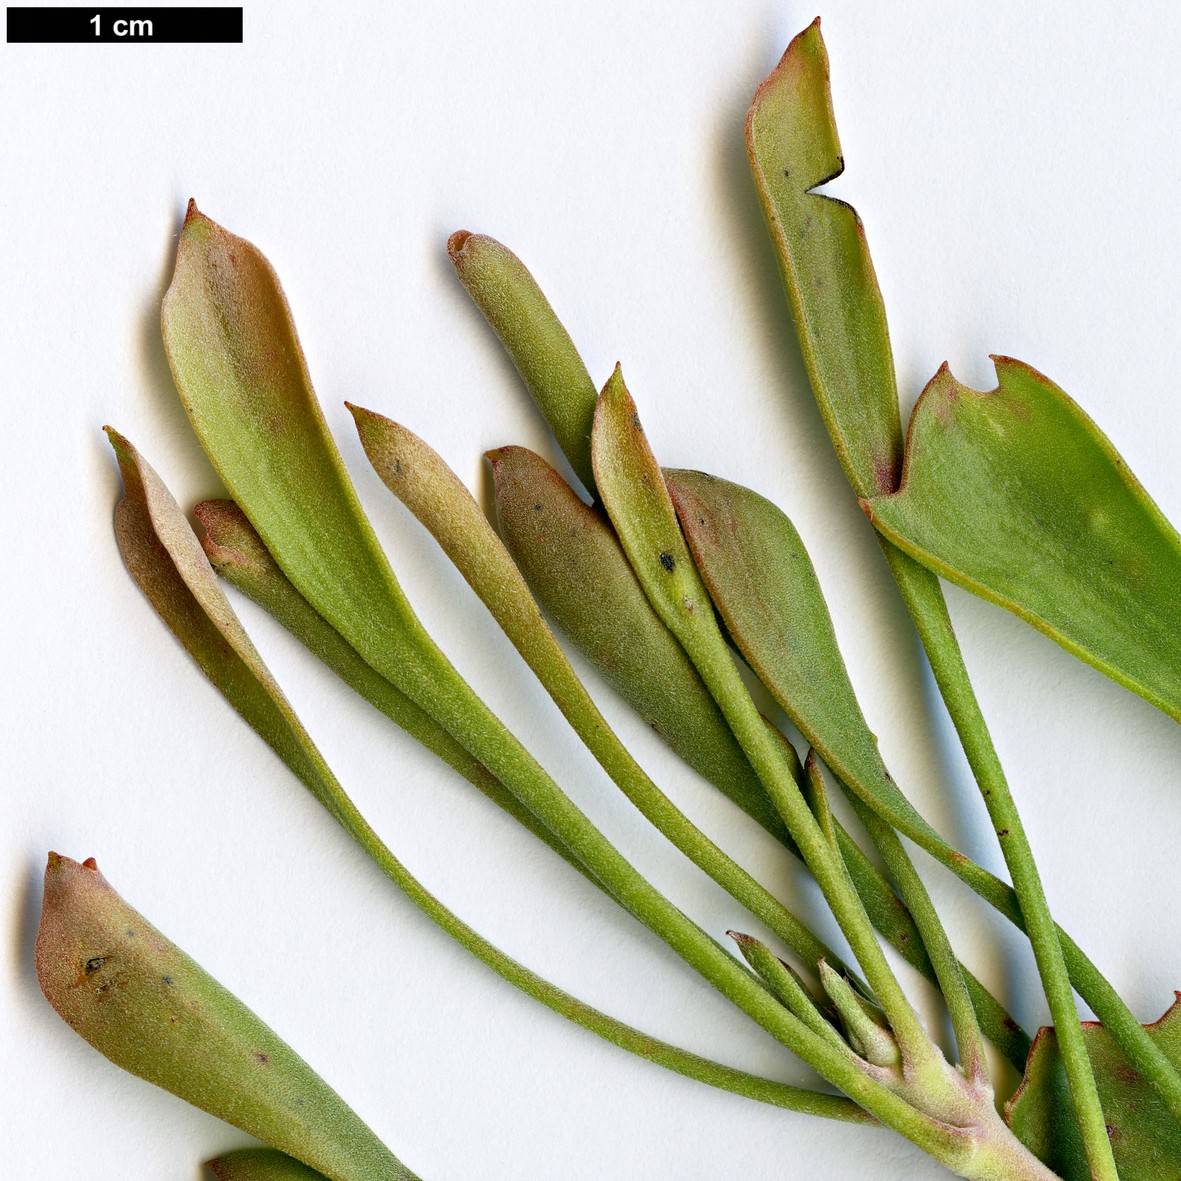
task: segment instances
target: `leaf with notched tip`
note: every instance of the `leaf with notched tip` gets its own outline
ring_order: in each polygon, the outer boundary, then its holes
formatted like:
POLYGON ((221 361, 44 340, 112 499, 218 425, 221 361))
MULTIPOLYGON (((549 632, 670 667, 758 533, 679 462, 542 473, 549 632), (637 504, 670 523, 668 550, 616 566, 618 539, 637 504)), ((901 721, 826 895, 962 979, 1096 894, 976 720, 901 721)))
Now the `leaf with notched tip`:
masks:
POLYGON ((997 389, 983 393, 960 384, 945 367, 932 379, 916 406, 908 437, 903 482, 896 494, 867 500, 865 508, 876 528, 893 543, 937 573, 1018 615, 1085 661, 1181 722, 1181 631, 1177 626, 1177 595, 1181 580, 1181 537, 1160 512, 1105 436, 1064 392, 1030 366, 996 356, 997 389))
POLYGON ((38 979, 46 998, 66 1023, 115 1064, 163 1088, 315 1168, 334 1181, 413 1181, 414 1174, 395 1158, 319 1076, 245 1006, 118 896, 90 859, 82 864, 51 852, 46 870, 44 901, 35 954, 38 979))
POLYGON ((844 166, 832 111, 828 59, 817 20, 792 41, 779 64, 759 87, 747 117, 748 156, 792 310, 807 371, 826 426, 848 478, 858 495, 865 496, 894 489, 900 468, 902 439, 894 368, 883 303, 859 216, 849 204, 812 191, 842 173, 844 166))

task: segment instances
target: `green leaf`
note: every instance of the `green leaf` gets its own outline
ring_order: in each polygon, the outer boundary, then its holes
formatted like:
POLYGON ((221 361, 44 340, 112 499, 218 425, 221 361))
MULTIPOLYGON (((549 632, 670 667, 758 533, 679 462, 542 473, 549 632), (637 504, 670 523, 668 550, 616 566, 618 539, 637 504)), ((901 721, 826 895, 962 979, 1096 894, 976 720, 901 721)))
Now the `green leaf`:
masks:
POLYGON ((343 813, 326 777, 327 768, 230 606, 197 539, 176 502, 160 478, 129 441, 108 426, 107 431, 124 479, 124 493, 115 511, 116 539, 129 572, 162 618, 233 707, 259 733, 297 777, 339 821, 343 813))
MULTIPOLYGON (((695 562, 730 635, 753 670, 833 772, 875 810, 946 848, 946 844, 916 811, 889 775, 850 683, 819 582, 802 541, 788 517, 775 505, 748 488, 699 472, 665 470, 664 477, 695 562)), ((857 886, 876 923, 894 934, 892 941, 915 967, 931 978, 935 973, 909 913, 904 926, 896 926, 863 866, 849 854, 856 848, 838 829, 838 839, 857 886)), ((970 973, 966 975, 974 1006, 987 1035, 1019 1069, 1028 1053, 1029 1038, 970 973)))
POLYGON ((664 476, 696 565, 717 610, 744 658, 815 750, 841 780, 878 807, 921 830, 932 832, 888 774, 850 683, 814 568, 792 523, 773 503, 747 488, 698 472, 670 470, 664 476))
POLYGON ((593 498, 596 492, 591 459, 591 434, 598 391, 572 341, 530 272, 513 252, 491 237, 459 231, 448 240, 448 251, 459 278, 500 339, 580 481, 593 498))
POLYGON ((322 1176, 289 1156, 271 1149, 242 1149, 223 1154, 206 1163, 219 1181, 321 1181, 322 1176))
POLYGON ((652 1037, 589 1006, 512 959, 467 925, 422 886, 376 835, 334 777, 245 634, 181 510, 153 470, 124 438, 108 429, 124 475, 126 493, 116 510, 116 532, 128 568, 155 608, 218 689, 251 724, 382 871, 424 913, 452 938, 509 982, 554 1011, 620 1047, 684 1075, 762 1102, 836 1119, 866 1122, 871 1117, 847 1099, 772 1081, 718 1064, 652 1037))
POLYGON ((91 860, 81 863, 50 853, 45 876, 45 896, 36 945, 36 972, 46 998, 66 1023, 115 1064, 305 1162, 334 1181, 413 1181, 415 1175, 393 1156, 329 1086, 244 1005, 117 895, 91 860))
POLYGON ((271 556, 247 518, 233 501, 219 500, 199 503, 193 511, 206 532, 201 541, 210 563, 220 576, 265 609, 345 682, 352 689, 447 764, 581 872, 586 872, 567 850, 512 794, 503 784, 409 697, 370 667, 331 625, 302 597, 271 556))
MULTIPOLYGON (((1163 1181, 1181 1176, 1181 1129, 1151 1085, 1132 1068, 1104 1026, 1094 1021, 1082 1023, 1085 1045, 1092 1064, 1121 1181, 1163 1181)), ((1091 1175, 1071 1106, 1057 1041, 1052 1028, 1042 1028, 1035 1039, 1022 1085, 1006 1106, 1006 1119, 1023 1143, 1067 1181, 1088 1181, 1091 1175)), ((1144 1027, 1148 1035, 1172 1063, 1181 1067, 1181 993, 1160 1020, 1144 1027)))
POLYGON ((828 58, 817 20, 793 40, 776 68, 758 88, 748 115, 746 132, 749 159, 797 328, 803 357, 824 420, 849 480, 860 496, 894 489, 901 465, 902 441, 894 368, 884 309, 860 219, 851 205, 811 191, 843 173, 844 166, 830 100, 828 58))
POLYGON ((961 385, 944 366, 927 387, 915 409, 909 434, 902 487, 894 495, 869 499, 866 512, 887 538, 937 573, 1010 610, 1079 657, 1181 721, 1181 633, 1176 626, 1177 588, 1181 583, 1181 540, 1105 436, 1064 392, 1029 365, 995 356, 998 387, 986 393, 961 385))
POLYGON ((586 505, 544 460, 524 447, 508 447, 487 453, 493 469, 497 514, 502 538, 548 617, 598 672, 687 763, 781 841, 791 841, 782 822, 687 655, 653 609, 634 574, 603 511, 586 505))

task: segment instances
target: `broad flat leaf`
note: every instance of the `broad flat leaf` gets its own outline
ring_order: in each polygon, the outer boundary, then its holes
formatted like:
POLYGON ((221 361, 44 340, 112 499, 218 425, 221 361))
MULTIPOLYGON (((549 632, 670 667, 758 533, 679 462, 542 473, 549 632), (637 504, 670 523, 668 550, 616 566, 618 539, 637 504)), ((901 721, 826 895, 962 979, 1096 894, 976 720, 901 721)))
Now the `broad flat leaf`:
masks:
POLYGON ((322 1176, 289 1156, 271 1149, 241 1149, 224 1154, 206 1163, 219 1181, 322 1181, 322 1176))
POLYGON ((223 229, 190 205, 181 234, 174 274, 162 308, 164 344, 183 405, 215 469, 284 572, 303 596, 381 673, 411 695, 413 672, 428 640, 410 608, 362 510, 313 390, 288 306, 273 268, 253 245, 223 229))
POLYGON ((118 896, 91 860, 81 864, 51 852, 45 875, 45 897, 36 946, 36 973, 46 997, 66 1023, 114 1063, 310 1165, 335 1181, 414 1181, 415 1175, 394 1157, 324 1081, 244 1005, 118 896))
POLYGON ((860 219, 851 205, 811 191, 842 173, 844 166, 832 110, 827 54, 817 20, 792 41, 779 64, 758 89, 746 120, 748 156, 794 317, 805 363, 820 410, 846 474, 859 496, 894 490, 901 464, 902 440, 894 369, 884 309, 860 219))
POLYGON ((895 495, 868 500, 867 513, 882 534, 933 571, 1014 612, 1067 649, 1175 718, 1181 721, 1181 630, 1177 625, 1178 589, 1181 585, 1181 539, 1098 428, 1062 390, 1027 364, 996 356, 997 389, 983 393, 960 384, 945 366, 928 385, 915 409, 908 439, 903 484, 895 495))
POLYGON ((459 279, 499 337, 580 481, 593 498, 596 492, 591 460, 591 433, 598 391, 571 339, 528 269, 514 253, 491 237, 458 230, 448 241, 448 251, 459 279))
MULTIPOLYGON (((1181 1128, 1149 1084, 1129 1064, 1106 1029, 1097 1022, 1084 1022, 1084 1040, 1093 1068, 1121 1181, 1171 1181, 1181 1177, 1181 1128)), ((1065 1075, 1053 1028, 1042 1028, 1035 1039, 1022 1085, 1006 1107, 1006 1118, 1018 1137, 1037 1155, 1067 1181, 1089 1181, 1090 1173, 1067 1091, 1065 1075)), ((1171 1062, 1181 1067, 1181 993, 1160 1020, 1143 1028, 1171 1062)))

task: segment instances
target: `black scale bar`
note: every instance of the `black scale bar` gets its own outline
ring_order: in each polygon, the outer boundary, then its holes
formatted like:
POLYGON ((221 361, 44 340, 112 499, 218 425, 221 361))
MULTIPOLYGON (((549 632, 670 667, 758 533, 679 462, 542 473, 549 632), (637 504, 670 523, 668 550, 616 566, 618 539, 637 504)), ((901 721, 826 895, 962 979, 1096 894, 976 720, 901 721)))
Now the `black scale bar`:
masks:
POLYGON ((243 39, 243 9, 239 7, 119 8, 47 7, 7 7, 7 43, 79 43, 241 43, 243 39))

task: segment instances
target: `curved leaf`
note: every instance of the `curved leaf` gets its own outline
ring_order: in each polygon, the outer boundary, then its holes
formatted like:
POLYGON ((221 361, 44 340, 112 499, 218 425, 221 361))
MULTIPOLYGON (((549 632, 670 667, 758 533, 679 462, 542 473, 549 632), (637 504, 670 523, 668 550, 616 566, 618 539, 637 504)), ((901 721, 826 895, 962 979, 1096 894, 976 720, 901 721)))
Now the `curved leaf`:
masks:
POLYGON ((118 896, 90 858, 83 864, 51 852, 46 869, 44 903, 36 946, 37 976, 48 1001, 68 1025, 115 1064, 309 1164, 334 1181, 414 1181, 415 1175, 396 1159, 329 1086, 243 1004, 118 896))
POLYGON ((870 499, 865 508, 878 531, 932 570, 1015 613, 1069 650, 1173 717, 1181 721, 1181 631, 1177 626, 1178 589, 1181 585, 1181 538, 1149 497, 1105 436, 1065 393, 1035 369, 1009 358, 994 356, 999 386, 986 393, 962 385, 944 366, 927 387, 915 409, 908 438, 903 483, 896 494, 870 499))
POLYGON ((591 434, 598 391, 569 335, 530 272, 513 252, 492 237, 459 230, 448 239, 448 253, 460 280, 502 342, 576 474, 592 498, 596 492, 591 459, 591 434))

